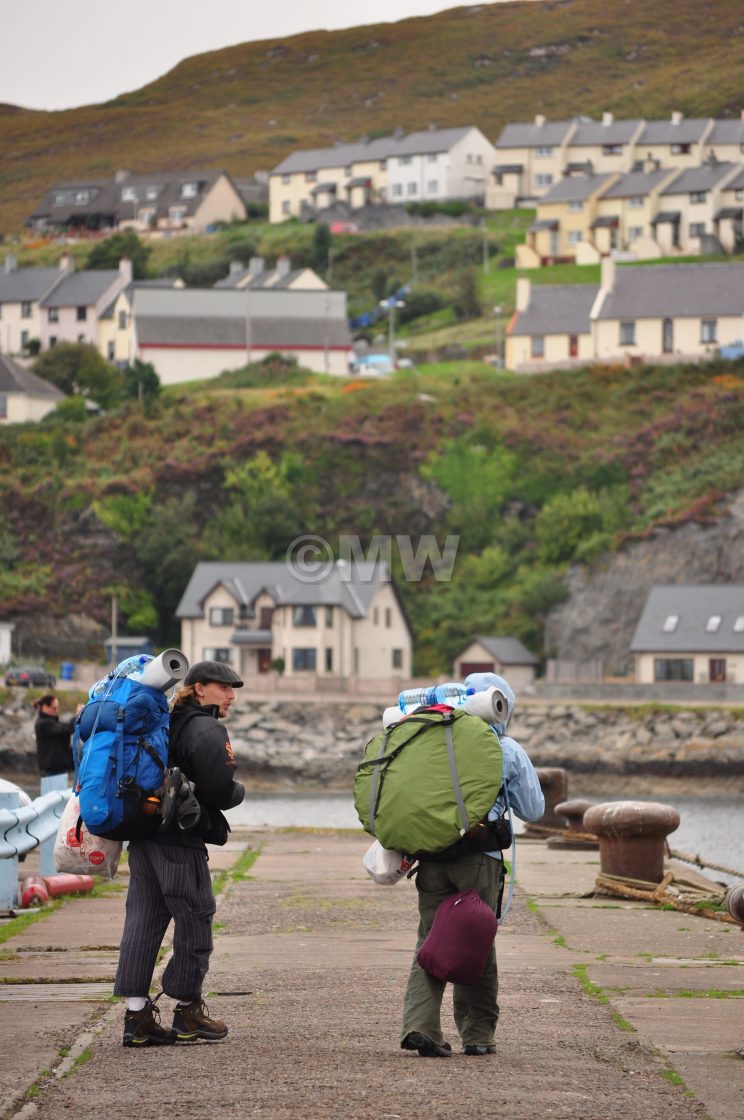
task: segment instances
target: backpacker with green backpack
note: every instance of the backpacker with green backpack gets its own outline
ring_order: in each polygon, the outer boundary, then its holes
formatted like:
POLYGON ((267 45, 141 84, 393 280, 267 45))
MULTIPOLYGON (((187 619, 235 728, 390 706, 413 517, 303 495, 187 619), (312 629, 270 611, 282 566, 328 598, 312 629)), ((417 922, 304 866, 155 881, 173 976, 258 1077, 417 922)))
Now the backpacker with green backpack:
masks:
POLYGON ((417 857, 452 858, 470 851, 488 851, 510 846, 512 833, 507 821, 486 822, 487 815, 501 789, 503 777, 502 751, 498 736, 482 719, 456 709, 440 710, 423 708, 385 729, 368 743, 354 782, 354 803, 361 825, 384 846, 417 857))

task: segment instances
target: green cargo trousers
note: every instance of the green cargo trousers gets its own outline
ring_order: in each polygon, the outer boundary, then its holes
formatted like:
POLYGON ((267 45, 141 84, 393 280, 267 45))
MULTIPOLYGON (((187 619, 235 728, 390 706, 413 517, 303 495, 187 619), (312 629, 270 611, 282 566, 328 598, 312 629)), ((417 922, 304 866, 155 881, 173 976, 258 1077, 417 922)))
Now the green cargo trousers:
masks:
MULTIPOLYGON (((430 931, 439 904, 450 895, 474 888, 482 899, 496 912, 501 883, 503 862, 480 852, 440 863, 421 861, 416 878, 418 895, 419 921, 416 953, 430 931)), ((453 1007, 455 1022, 463 1045, 492 1045, 499 1013, 498 997, 498 977, 495 950, 492 946, 481 978, 475 986, 453 985, 453 1007)), ((402 1041, 412 1030, 426 1035, 435 1043, 442 1044, 441 1005, 446 982, 433 977, 421 968, 414 956, 404 1000, 402 1041)))

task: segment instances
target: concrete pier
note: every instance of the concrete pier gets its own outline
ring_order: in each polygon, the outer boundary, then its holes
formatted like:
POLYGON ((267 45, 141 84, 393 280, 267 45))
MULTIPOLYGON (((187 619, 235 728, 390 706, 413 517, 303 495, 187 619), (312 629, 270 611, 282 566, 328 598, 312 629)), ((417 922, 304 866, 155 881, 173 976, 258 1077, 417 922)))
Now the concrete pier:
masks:
MULTIPOLYGON (((451 1013, 451 989, 445 997, 443 1029, 455 1052, 450 1059, 424 1059, 398 1048, 402 998, 414 946, 417 915, 413 882, 380 888, 367 877, 360 860, 370 840, 360 832, 272 831, 241 832, 226 849, 209 849, 212 871, 227 873, 218 901, 214 954, 205 992, 209 1011, 230 1025, 226 1041, 137 1050, 122 1049, 123 1003, 110 1000, 124 909, 126 868, 102 897, 71 898, 0 945, 0 1095, 3 1119, 160 1120, 165 1112, 178 1117, 406 1120, 504 1115, 513 1120, 737 1120, 744 1110, 744 935, 739 927, 631 901, 590 896, 600 864, 596 850, 551 850, 542 840, 518 840, 518 890, 497 936, 501 1014, 494 1057, 462 1056, 451 1013), (253 867, 238 877, 229 873, 247 846, 261 849, 253 867)), ((169 1026, 173 1002, 161 998, 163 1022, 169 1026)))

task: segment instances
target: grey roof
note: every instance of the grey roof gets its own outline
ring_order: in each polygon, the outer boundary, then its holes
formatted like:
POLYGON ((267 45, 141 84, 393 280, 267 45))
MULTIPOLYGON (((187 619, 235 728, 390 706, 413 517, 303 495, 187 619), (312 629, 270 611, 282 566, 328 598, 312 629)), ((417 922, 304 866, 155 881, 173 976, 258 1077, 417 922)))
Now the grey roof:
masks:
POLYGON ((271 175, 315 171, 331 167, 349 167, 356 163, 383 160, 398 156, 425 154, 447 151, 472 130, 474 125, 456 128, 440 129, 429 129, 398 137, 393 135, 365 142, 349 143, 340 143, 332 147, 326 148, 294 151, 273 169, 271 175))
POLYGON ((726 120, 716 120, 712 130, 706 140, 706 144, 739 144, 744 142, 744 121, 740 118, 726 120))
POLYGON ((691 317, 731 315, 742 315, 744 311, 744 264, 709 263, 669 264, 668 265, 626 266, 616 269, 613 289, 604 300, 598 314, 598 319, 636 319, 666 317, 691 317))
POLYGON ((681 218, 681 211, 660 211, 651 219, 651 224, 654 225, 666 223, 678 223, 681 218))
POLYGON ((521 173, 523 170, 523 164, 517 163, 506 163, 502 164, 493 165, 492 173, 496 174, 517 173, 521 173))
POLYGON ((570 141, 570 146, 593 146, 605 144, 624 144, 630 142, 642 121, 638 119, 626 119, 624 120, 614 120, 606 125, 601 121, 580 121, 570 141))
POLYGON ((744 652, 744 584, 712 584, 708 585, 657 585, 651 589, 635 631, 630 647, 633 652, 705 653, 744 652), (705 629, 713 616, 720 616, 720 625, 714 630, 705 629), (664 631, 664 623, 674 616, 678 619, 672 630, 664 631))
POLYGON ((527 123, 512 123, 505 126, 495 144, 497 149, 512 148, 558 147, 563 143, 573 125, 573 121, 558 121, 552 122, 546 121, 543 125, 538 125, 533 122, 527 123))
POLYGON ((711 189, 719 184, 721 180, 731 173, 736 165, 728 162, 707 162, 699 166, 686 169, 680 172, 661 192, 662 197, 670 195, 686 193, 711 189))
POLYGON ((66 273, 58 268, 34 267, 15 268, 9 272, 0 271, 0 303, 31 302, 38 301, 52 289, 55 284, 62 280, 66 273))
POLYGON ((687 119, 683 118, 676 124, 671 120, 647 121, 637 141, 639 146, 647 144, 695 143, 700 139, 709 123, 709 119, 687 119))
POLYGON ((621 176, 618 181, 606 190, 602 195, 602 199, 617 198, 642 197, 648 194, 671 173, 669 168, 663 169, 661 168, 650 172, 640 171, 631 171, 621 176))
MULTIPOLYGON (((182 315, 143 315, 135 313, 138 343, 144 346, 173 346, 247 348, 246 316, 182 315)), ((309 317, 252 316, 250 320, 250 345, 259 349, 289 347, 297 348, 350 346, 352 341, 347 322, 336 319, 321 320, 309 317)))
POLYGON ((731 180, 727 183, 724 189, 725 191, 736 190, 744 188, 744 167, 742 167, 741 171, 731 180))
POLYGON ((84 270, 77 272, 67 273, 61 283, 55 286, 51 293, 41 301, 41 307, 91 306, 96 303, 123 274, 118 270, 84 270))
POLYGON ((540 199, 540 203, 584 201, 613 178, 613 173, 608 174, 566 176, 553 186, 550 191, 540 199))
POLYGON ((477 635, 475 639, 504 665, 538 665, 540 660, 528 650, 519 639, 511 637, 485 636, 477 635))
POLYGON ((390 580, 386 565, 369 562, 334 564, 322 579, 303 580, 287 562, 238 562, 226 563, 212 561, 197 563, 176 611, 177 618, 203 618, 203 601, 218 584, 224 586, 238 604, 244 606, 247 619, 255 616, 253 605, 258 595, 264 590, 280 605, 342 606, 353 619, 365 617, 372 598, 379 584, 390 580))
POLYGON ((526 310, 518 314, 509 332, 510 336, 526 336, 560 334, 588 334, 590 330, 590 312, 598 291, 598 286, 593 284, 574 285, 532 285, 529 304, 526 310))
POLYGON ((60 400, 64 399, 64 393, 55 386, 19 364, 8 356, 0 354, 0 391, 4 393, 21 393, 30 396, 47 398, 53 400, 60 400))

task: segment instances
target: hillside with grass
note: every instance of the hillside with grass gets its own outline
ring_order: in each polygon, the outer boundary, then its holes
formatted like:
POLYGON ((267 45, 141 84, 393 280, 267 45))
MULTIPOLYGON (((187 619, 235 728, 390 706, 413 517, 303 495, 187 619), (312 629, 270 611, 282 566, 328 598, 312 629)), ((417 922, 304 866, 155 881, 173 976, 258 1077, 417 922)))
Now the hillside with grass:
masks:
MULTIPOLYGON (((460 538, 451 578, 441 580, 429 563, 419 579, 406 579, 400 555, 393 549, 393 570, 415 633, 416 673, 445 672, 453 656, 475 633, 514 634, 540 655, 553 653, 545 638, 545 619, 566 598, 566 573, 577 565, 602 565, 610 554, 678 526, 709 523, 726 516, 726 495, 744 486, 744 363, 637 369, 599 367, 526 379, 494 371, 480 363, 426 366, 377 382, 313 375, 274 360, 201 384, 173 387, 146 405, 124 402, 104 416, 86 420, 77 409, 60 409, 40 423, 0 429, 0 617, 15 622, 27 648, 52 657, 82 656, 86 626, 107 626, 112 594, 118 595, 121 632, 150 633, 163 645, 180 639, 173 612, 197 560, 283 559, 290 541, 306 532, 324 537, 338 556, 341 536, 355 536, 366 551, 376 536, 434 537, 443 551, 447 536, 460 538)), ((711 556, 711 571, 722 571, 720 557, 711 556)))
MULTIPOLYGON (((86 177, 109 177, 122 168, 137 172, 223 167, 236 177, 275 167, 292 150, 428 126, 476 125, 493 141, 507 122, 529 119, 538 111, 553 119, 612 111, 618 116, 666 117, 674 108, 689 116, 738 116, 744 102, 740 78, 744 65, 744 16, 739 5, 728 0, 650 0, 643 4, 621 0, 547 0, 543 3, 484 4, 453 8, 433 16, 238 45, 188 58, 160 79, 106 103, 56 113, 0 105, 0 234, 16 233, 46 190, 55 182, 86 177)), ((33 43, 28 44, 28 66, 34 66, 33 43)))

